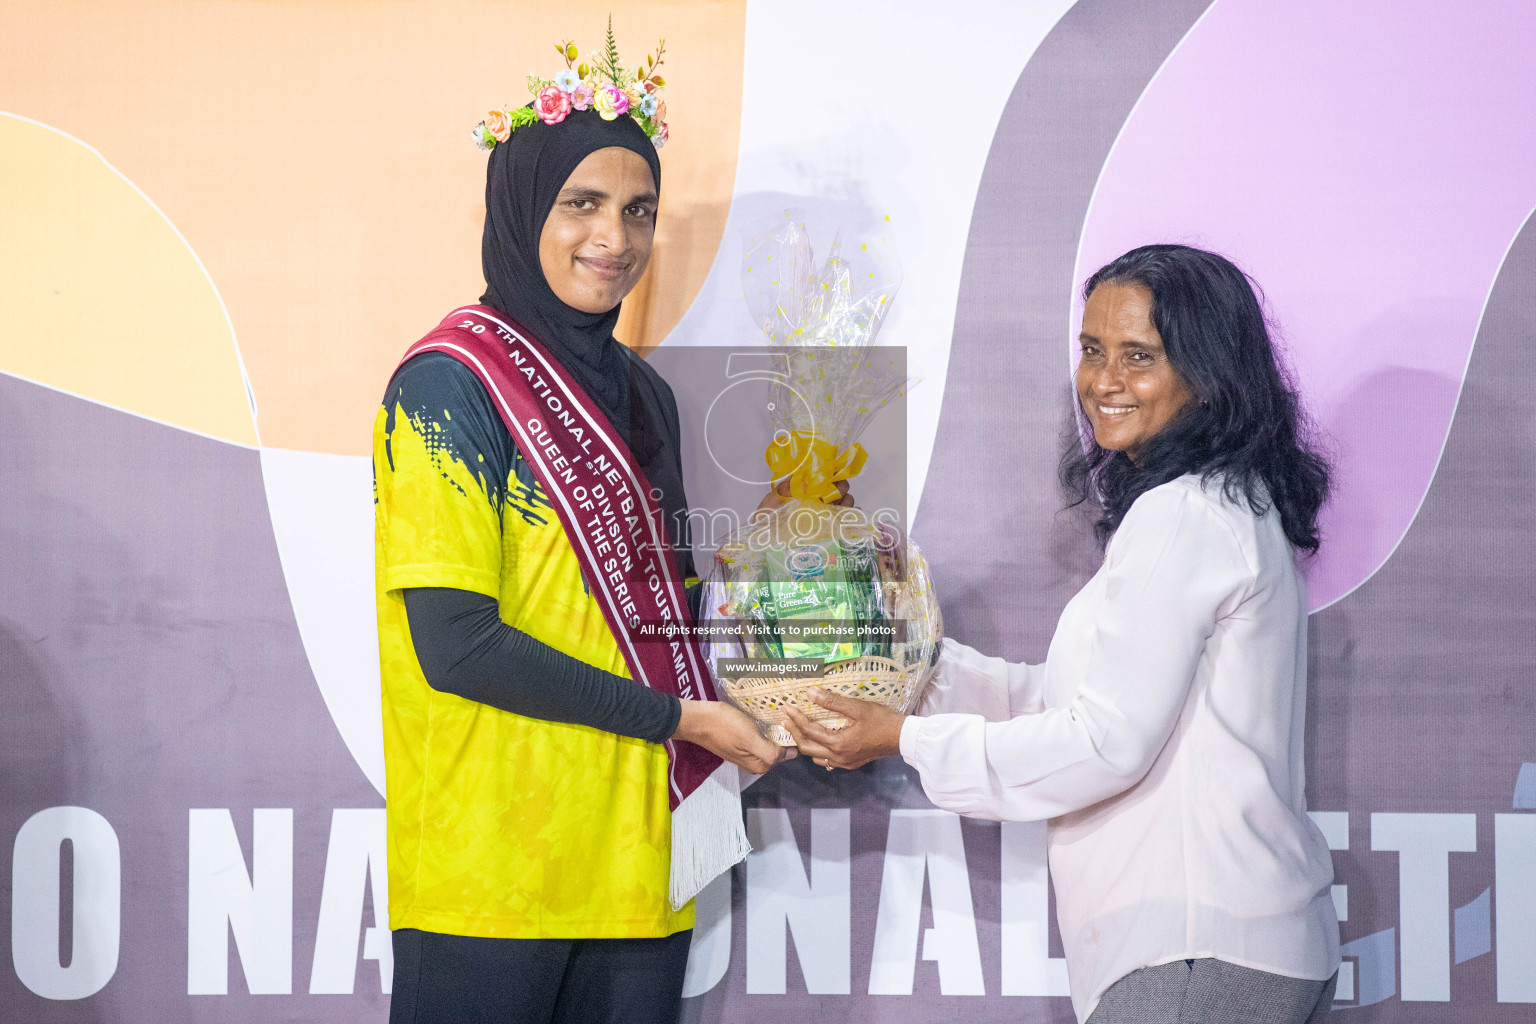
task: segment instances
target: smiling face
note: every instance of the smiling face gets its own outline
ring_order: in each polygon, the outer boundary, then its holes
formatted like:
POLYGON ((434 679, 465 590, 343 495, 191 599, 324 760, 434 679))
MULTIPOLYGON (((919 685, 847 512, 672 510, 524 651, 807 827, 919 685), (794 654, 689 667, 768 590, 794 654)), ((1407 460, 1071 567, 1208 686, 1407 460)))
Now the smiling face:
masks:
POLYGON ((1081 358, 1076 375, 1076 390, 1082 407, 1091 424, 1097 444, 1104 449, 1123 451, 1134 459, 1141 446, 1163 429, 1192 398, 1192 393, 1169 360, 1161 338, 1152 321, 1153 296, 1145 286, 1133 283, 1106 282, 1094 289, 1086 304, 1080 338, 1081 358))
POLYGON ((539 260, 546 279, 557 297, 571 307, 587 313, 603 313, 612 309, 631 291, 646 269, 652 250, 658 196, 650 167, 640 155, 625 148, 609 147, 590 153, 572 172, 555 201, 540 235, 539 260))

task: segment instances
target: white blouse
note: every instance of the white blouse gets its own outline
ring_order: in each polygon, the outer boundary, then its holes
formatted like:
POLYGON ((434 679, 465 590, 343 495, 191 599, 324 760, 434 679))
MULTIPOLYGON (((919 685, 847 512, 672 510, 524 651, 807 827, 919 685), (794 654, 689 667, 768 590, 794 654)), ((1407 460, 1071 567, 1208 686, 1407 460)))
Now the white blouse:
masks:
POLYGON ((899 745, 934 805, 969 816, 1001 820, 1049 820, 1050 864, 1075 1013, 1085 1021, 1108 986, 1135 969, 1204 956, 1295 978, 1325 980, 1338 968, 1338 925, 1330 893, 1333 871, 1328 845, 1304 808, 1307 591, 1275 511, 1259 516, 1188 475, 1142 494, 1132 506, 1108 546, 1101 569, 1064 608, 1043 666, 1010 664, 946 639, 921 715, 904 722, 899 745))

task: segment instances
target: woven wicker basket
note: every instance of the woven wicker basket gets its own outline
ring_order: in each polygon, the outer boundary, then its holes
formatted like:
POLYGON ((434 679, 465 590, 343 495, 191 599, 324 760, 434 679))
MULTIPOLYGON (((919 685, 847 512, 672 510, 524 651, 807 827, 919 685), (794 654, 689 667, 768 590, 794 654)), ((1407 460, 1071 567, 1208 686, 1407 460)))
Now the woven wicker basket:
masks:
POLYGON ((794 746, 794 740, 783 724, 787 707, 796 706, 810 719, 833 729, 841 728, 847 721, 844 717, 821 707, 810 700, 807 691, 815 687, 858 699, 872 701, 900 711, 908 710, 924 679, 924 665, 901 666, 891 659, 875 656, 866 656, 827 666, 825 674, 817 678, 747 677, 720 680, 720 685, 734 703, 766 728, 767 737, 782 746, 794 746))

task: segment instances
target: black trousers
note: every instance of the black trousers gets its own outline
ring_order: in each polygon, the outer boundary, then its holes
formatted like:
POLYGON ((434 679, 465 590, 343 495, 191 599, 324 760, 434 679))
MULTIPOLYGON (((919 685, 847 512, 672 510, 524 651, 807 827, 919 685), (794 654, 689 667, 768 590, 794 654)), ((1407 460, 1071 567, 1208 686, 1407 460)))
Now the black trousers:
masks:
POLYGON ((447 935, 411 929, 393 931, 394 973, 389 1024, 677 1024, 682 988, 692 931, 661 938, 633 939, 495 939, 447 935))

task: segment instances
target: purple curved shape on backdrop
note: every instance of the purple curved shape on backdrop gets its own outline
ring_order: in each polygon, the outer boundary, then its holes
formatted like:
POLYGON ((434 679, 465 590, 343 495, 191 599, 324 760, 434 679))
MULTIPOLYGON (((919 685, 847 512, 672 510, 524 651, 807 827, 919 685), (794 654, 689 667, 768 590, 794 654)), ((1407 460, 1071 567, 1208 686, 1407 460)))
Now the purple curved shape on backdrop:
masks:
MULTIPOLYGON (((1390 555, 1416 514, 1443 447, 1486 295, 1509 245, 1536 201, 1536 135, 1528 127, 1536 96, 1529 41, 1536 37, 1535 4, 1219 0, 1169 58, 1134 110, 1103 169, 1082 233, 1075 281, 1133 246, 1160 241, 1184 242, 1225 252, 1260 282, 1311 411, 1331 438, 1337 470, 1334 497, 1323 513, 1324 548, 1308 567, 1313 609, 1329 605, 1367 579, 1390 555)), ((1071 350, 1081 316, 1081 300, 1075 301, 1071 350)))

